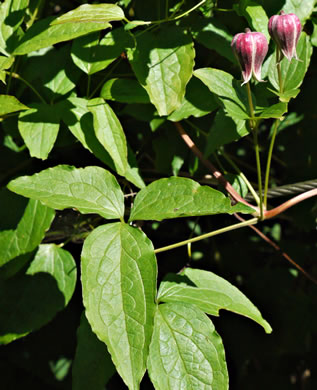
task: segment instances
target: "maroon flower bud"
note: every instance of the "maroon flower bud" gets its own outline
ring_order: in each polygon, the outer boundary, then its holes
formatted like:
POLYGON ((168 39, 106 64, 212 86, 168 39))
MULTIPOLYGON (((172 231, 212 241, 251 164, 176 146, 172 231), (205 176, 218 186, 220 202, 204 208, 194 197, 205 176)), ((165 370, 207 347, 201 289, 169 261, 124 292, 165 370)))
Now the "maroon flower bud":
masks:
POLYGON ((265 35, 259 32, 251 32, 250 29, 246 29, 244 33, 240 33, 235 35, 232 41, 231 46, 236 57, 240 65, 242 70, 243 81, 242 85, 243 85, 250 81, 252 74, 257 81, 263 81, 261 78, 261 69, 263 61, 267 53, 268 49, 268 43, 265 35))
POLYGON ((268 29, 271 36, 285 57, 290 61, 294 56, 298 61, 296 50, 296 46, 300 36, 302 28, 299 19, 294 13, 286 14, 281 10, 281 14, 272 16, 269 20, 268 29))

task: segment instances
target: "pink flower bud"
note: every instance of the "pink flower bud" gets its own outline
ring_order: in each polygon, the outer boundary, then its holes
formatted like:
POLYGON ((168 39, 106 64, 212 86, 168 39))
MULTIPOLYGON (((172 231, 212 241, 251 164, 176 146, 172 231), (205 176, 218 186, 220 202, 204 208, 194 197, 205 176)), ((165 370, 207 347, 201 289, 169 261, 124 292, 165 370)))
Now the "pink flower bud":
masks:
POLYGON ((290 61, 294 56, 298 61, 296 50, 296 46, 300 36, 302 27, 299 19, 294 13, 286 14, 281 10, 281 14, 272 16, 269 20, 268 29, 271 36, 285 57, 290 61))
POLYGON ((250 81, 252 74, 257 81, 263 81, 261 78, 261 67, 268 50, 268 43, 265 35, 259 32, 251 32, 250 29, 246 29, 244 33, 240 33, 235 35, 232 41, 231 46, 236 57, 240 65, 242 70, 243 81, 242 85, 243 85, 250 81))

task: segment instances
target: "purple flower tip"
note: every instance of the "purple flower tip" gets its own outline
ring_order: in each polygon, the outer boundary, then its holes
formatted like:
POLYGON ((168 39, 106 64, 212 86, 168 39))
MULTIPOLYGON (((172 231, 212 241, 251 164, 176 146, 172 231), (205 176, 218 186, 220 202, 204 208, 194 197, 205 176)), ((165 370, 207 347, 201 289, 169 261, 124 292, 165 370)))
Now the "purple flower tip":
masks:
POLYGON ((234 36, 232 41, 231 46, 236 57, 241 67, 242 71, 243 81, 242 85, 246 84, 250 80, 252 76, 252 74, 257 81, 263 81, 261 78, 261 67, 268 50, 268 43, 265 35, 259 32, 251 32, 250 29, 245 29, 246 32, 237 34, 234 36))
POLYGON ((299 19, 294 13, 287 14, 283 11, 281 11, 280 15, 275 15, 270 18, 269 21, 268 29, 271 36, 285 57, 290 61, 294 56, 298 61, 298 57, 296 51, 296 46, 298 42, 302 29, 302 27, 299 19))

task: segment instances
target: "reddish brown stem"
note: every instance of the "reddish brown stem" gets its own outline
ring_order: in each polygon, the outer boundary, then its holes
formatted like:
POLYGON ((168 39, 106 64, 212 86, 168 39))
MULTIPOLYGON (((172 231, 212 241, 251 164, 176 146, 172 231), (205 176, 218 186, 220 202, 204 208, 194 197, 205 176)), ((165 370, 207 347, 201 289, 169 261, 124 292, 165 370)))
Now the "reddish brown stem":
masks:
MULTIPOLYGON (((317 280, 313 277, 299 265, 286 253, 273 241, 259 230, 259 229, 252 225, 248 226, 253 230, 264 240, 270 245, 277 251, 289 262, 297 269, 307 278, 317 285, 317 280)), ((239 220, 243 222, 245 220, 237 214, 235 212, 234 216, 239 220)))
POLYGON ((226 179, 223 175, 210 161, 206 159, 189 136, 185 131, 179 122, 175 122, 176 128, 184 141, 187 145, 192 151, 200 160, 211 172, 216 179, 221 183, 233 199, 246 205, 254 209, 258 215, 259 213, 259 208, 249 203, 242 198, 231 185, 226 179))
POLYGON ((308 191, 297 196, 289 200, 277 207, 273 209, 269 210, 264 213, 264 219, 268 219, 272 218, 277 215, 280 214, 289 208, 304 200, 317 195, 317 189, 313 189, 309 191, 308 191))

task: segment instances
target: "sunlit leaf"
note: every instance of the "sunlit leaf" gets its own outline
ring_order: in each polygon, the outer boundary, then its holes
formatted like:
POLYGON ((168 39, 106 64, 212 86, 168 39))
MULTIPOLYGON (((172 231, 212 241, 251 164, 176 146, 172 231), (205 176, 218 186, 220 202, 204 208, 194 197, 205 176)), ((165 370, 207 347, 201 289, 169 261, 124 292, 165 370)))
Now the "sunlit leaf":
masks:
POLYGON ((228 376, 225 358, 225 354, 221 338, 217 333, 210 319, 199 309, 196 306, 178 302, 173 302, 173 304, 165 304, 159 305, 155 317, 155 321, 154 330, 150 347, 148 363, 148 371, 156 390, 192 389, 217 390, 228 390, 228 376))
POLYGON ((65 165, 61 165, 44 170, 32 176, 22 176, 12 181, 8 184, 8 188, 12 191, 24 196, 39 200, 44 204, 50 207, 62 210, 66 208, 76 208, 82 213, 96 213, 106 218, 110 219, 123 218, 124 210, 124 201, 123 194, 117 181, 111 173, 102 168, 98 167, 74 168, 76 167, 65 165))
POLYGON ((84 304, 86 308, 86 315, 92 329, 99 339, 105 342, 120 375, 131 390, 139 390, 139 384, 144 374, 149 344, 152 333, 155 308, 156 280, 156 261, 152 244, 141 231, 126 224, 120 223, 114 223, 101 226, 94 230, 85 241, 82 253, 82 283, 84 304))
POLYGON ((163 28, 157 33, 147 32, 137 37, 135 49, 128 51, 128 56, 133 69, 141 85, 146 89, 151 101, 155 106, 160 115, 168 115, 180 106, 185 94, 186 85, 191 77, 193 70, 195 53, 191 37, 185 33, 183 29, 176 27, 171 28, 163 28))
POLYGON ((251 213, 255 211, 251 208, 239 203, 231 207, 230 199, 220 192, 208 186, 201 186, 196 182, 190 179, 177 177, 173 177, 156 180, 138 193, 135 199, 133 208, 131 212, 130 221, 137 220, 156 220, 160 221, 164 219, 191 216, 219 214, 220 213, 227 213, 231 214, 236 212, 251 213))
POLYGON ((263 327, 267 333, 271 333, 272 330, 268 322, 263 319, 260 312, 250 300, 237 288, 224 279, 211 272, 197 269, 188 268, 180 275, 175 275, 170 282, 167 277, 167 280, 162 282, 158 294, 158 300, 164 302, 186 302, 196 305, 208 314, 218 316, 221 309, 225 309, 252 319, 263 327))

